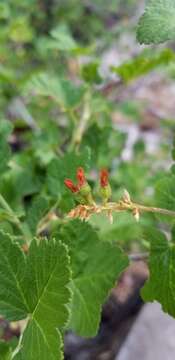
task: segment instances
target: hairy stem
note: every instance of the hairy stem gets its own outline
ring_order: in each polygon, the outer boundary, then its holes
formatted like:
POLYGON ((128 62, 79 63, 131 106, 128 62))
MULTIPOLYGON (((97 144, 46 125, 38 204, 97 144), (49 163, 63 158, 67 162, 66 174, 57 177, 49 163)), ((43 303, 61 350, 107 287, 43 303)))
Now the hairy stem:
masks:
MULTIPOLYGON (((157 213, 170 216, 175 217, 175 211, 170 210, 161 208, 145 206, 131 201, 128 193, 125 193, 124 197, 117 203, 113 202, 108 202, 105 204, 98 204, 94 203, 93 205, 79 205, 71 210, 66 217, 73 219, 74 218, 79 218, 86 221, 94 214, 105 213, 109 219, 112 224, 113 217, 111 213, 116 212, 131 211, 133 215, 138 222, 141 212, 146 212, 157 213)), ((55 213, 58 203, 57 202, 41 220, 38 225, 37 230, 37 235, 41 234, 44 230, 48 228, 50 222, 54 219, 58 219, 55 213)), ((66 221, 63 218, 62 221, 66 221)))
POLYGON ((141 212, 145 212, 158 213, 170 216, 175 217, 175 211, 170 210, 161 208, 145 206, 140 204, 135 203, 130 200, 129 194, 128 193, 128 198, 126 198, 126 194, 118 203, 112 202, 108 202, 105 204, 83 205, 78 205, 76 208, 72 209, 68 215, 69 218, 79 218, 82 220, 88 220, 91 215, 96 214, 103 213, 104 211, 109 218, 112 223, 112 213, 114 212, 131 211, 136 220, 138 221, 140 216, 141 212))
POLYGON ((126 203, 123 201, 118 202, 120 203, 109 203, 104 207, 104 210, 111 210, 115 211, 130 210, 138 209, 139 212, 144 212, 159 213, 161 214, 170 216, 175 217, 175 211, 170 210, 162 208, 152 207, 146 206, 132 202, 130 203, 126 203))
POLYGON ((161 214, 175 217, 175 211, 170 210, 161 208, 153 207, 149 207, 141 205, 134 204, 140 209, 138 210, 142 211, 155 213, 159 213, 161 214))

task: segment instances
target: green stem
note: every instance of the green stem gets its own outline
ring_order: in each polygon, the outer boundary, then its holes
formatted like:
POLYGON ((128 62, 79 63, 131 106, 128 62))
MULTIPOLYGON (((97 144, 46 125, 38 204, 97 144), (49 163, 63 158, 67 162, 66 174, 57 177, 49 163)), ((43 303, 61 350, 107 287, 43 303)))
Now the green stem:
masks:
POLYGON ((51 216, 56 213, 55 212, 55 211, 59 203, 59 201, 57 201, 50 209, 47 213, 39 222, 37 227, 37 231, 36 232, 37 236, 41 234, 40 233, 46 229, 49 224, 51 220, 51 216))
POLYGON ((78 151, 79 146, 81 143, 83 136, 85 132, 91 115, 90 100, 90 95, 89 91, 85 94, 84 103, 84 107, 82 115, 80 120, 78 124, 73 133, 72 139, 70 145, 70 149, 72 150, 75 146, 78 151))
POLYGON ((23 234, 25 238, 26 236, 25 231, 24 231, 21 223, 16 215, 7 202, 1 194, 0 195, 0 204, 4 210, 6 210, 9 215, 11 221, 18 229, 22 234, 22 236, 23 234))

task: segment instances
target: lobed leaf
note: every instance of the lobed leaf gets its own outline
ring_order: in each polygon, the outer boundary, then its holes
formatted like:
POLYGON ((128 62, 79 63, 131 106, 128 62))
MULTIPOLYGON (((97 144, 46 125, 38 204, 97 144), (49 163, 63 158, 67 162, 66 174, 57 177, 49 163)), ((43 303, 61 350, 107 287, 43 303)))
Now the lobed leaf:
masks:
POLYGON ((27 260, 25 283, 27 286, 25 289, 25 296, 27 297, 31 316, 28 324, 23 336, 22 347, 21 351, 24 359, 26 360, 37 359, 54 360, 62 358, 61 352, 62 344, 61 335, 58 329, 63 328, 66 324, 69 314, 67 304, 69 300, 70 294, 68 287, 68 283, 70 279, 70 274, 68 266, 68 260, 66 247, 58 241, 51 240, 49 241, 42 241, 39 247, 35 241, 32 242, 27 260))
POLYGON ((28 317, 28 323, 23 335, 20 351, 15 359, 28 360, 40 359, 55 360, 62 359, 62 341, 60 331, 57 329, 61 329, 67 324, 69 313, 67 306, 70 299, 70 290, 67 288, 70 281, 69 259, 65 245, 53 239, 49 241, 42 239, 38 245, 37 240, 33 240, 30 246, 28 255, 25 257, 18 245, 7 235, 1 232, 0 237, 0 313, 10 320, 19 320, 28 317))
POLYGON ((37 95, 51 98, 58 102, 61 107, 63 110, 71 108, 78 106, 84 94, 84 88, 82 87, 78 87, 74 85, 70 81, 63 78, 59 78, 47 73, 40 73, 32 78, 30 82, 28 83, 27 88, 27 92, 33 92, 37 95))
POLYGON ((159 231, 154 229, 150 229, 146 234, 146 238, 148 238, 151 243, 151 249, 149 263, 150 273, 150 277, 143 288, 141 293, 144 301, 153 301, 157 300, 161 304, 164 311, 175 317, 175 284, 174 280, 175 276, 175 246, 174 241, 169 242, 164 234, 159 231))
POLYGON ((175 210, 175 176, 173 175, 170 176, 166 176, 159 181, 158 182, 156 185, 156 194, 157 204, 161 207, 171 210, 175 210))
POLYGON ((24 293, 23 282, 24 272, 26 265, 26 260, 21 250, 17 243, 13 243, 12 239, 1 231, 0 234, 0 297, 0 313, 6 317, 9 320, 13 321, 22 319, 27 317, 27 315, 29 312, 29 308, 24 293))
POLYGON ((95 336, 97 332, 100 320, 101 308, 107 297, 110 290, 118 279, 120 274, 128 265, 128 259, 117 246, 110 243, 100 241, 96 233, 90 225, 78 221, 74 221, 62 227, 58 237, 61 238, 68 246, 71 260, 72 274, 71 288, 73 293, 73 296, 71 306, 71 317, 69 323, 69 328, 70 328, 81 336, 95 336))

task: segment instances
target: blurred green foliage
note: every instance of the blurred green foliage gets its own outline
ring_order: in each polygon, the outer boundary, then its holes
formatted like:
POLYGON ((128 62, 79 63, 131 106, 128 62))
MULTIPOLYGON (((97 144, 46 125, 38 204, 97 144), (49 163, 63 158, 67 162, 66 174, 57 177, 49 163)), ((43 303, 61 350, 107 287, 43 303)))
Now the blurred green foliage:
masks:
MULTIPOLYGON (((173 119, 164 119, 160 120, 161 133, 167 132, 168 144, 161 137, 156 151, 148 151, 148 143, 145 133, 142 129, 143 104, 135 99, 124 99, 121 94, 128 88, 130 81, 135 82, 140 78, 149 75, 153 71, 166 70, 169 77, 173 68, 175 57, 173 49, 141 49, 128 55, 128 60, 108 68, 109 74, 103 73, 103 58, 110 48, 119 46, 123 34, 127 35, 135 31, 135 23, 129 21, 129 17, 134 18, 138 3, 134 0, 120 1, 107 1, 47 0, 38 1, 30 0, 8 0, 0 2, 0 194, 0 227, 11 234, 21 244, 30 244, 34 235, 61 235, 66 245, 73 239, 81 242, 81 236, 75 238, 83 230, 86 236, 82 237, 82 248, 71 241, 74 267, 78 263, 81 271, 71 284, 74 294, 73 307, 77 300, 83 308, 78 290, 86 297, 86 289, 83 285, 86 274, 83 270, 85 263, 90 274, 95 265, 96 254, 94 253, 89 265, 86 252, 90 255, 94 240, 95 246, 103 249, 99 256, 99 267, 104 260, 104 269, 111 272, 106 286, 105 277, 100 279, 98 287, 102 288, 105 282, 105 293, 99 291, 99 302, 103 302, 115 276, 124 266, 114 269, 114 263, 105 262, 105 248, 113 252, 112 246, 122 246, 126 252, 145 250, 147 244, 143 238, 142 228, 152 226, 159 227, 163 217, 157 217, 153 214, 143 216, 138 224, 131 214, 118 214, 114 216, 114 225, 109 224, 107 218, 100 215, 92 217, 89 225, 77 223, 68 226, 67 235, 65 231, 66 213, 76 205, 76 200, 64 185, 64 178, 70 178, 75 181, 76 167, 83 167, 96 199, 99 200, 99 186, 98 171, 105 167, 109 169, 113 200, 119 200, 125 188, 129 191, 133 200, 149 205, 157 204, 168 209, 174 209, 175 200, 174 183, 175 170, 173 164, 167 176, 164 167, 168 160, 171 165, 170 152, 175 157, 171 145, 172 135, 174 128, 173 119), (138 129, 138 137, 131 147, 129 142, 132 135, 132 126, 138 129), (87 245, 88 235, 92 243, 87 245), (97 231, 101 240, 95 236, 97 231), (119 122, 116 114, 122 118, 119 122), (129 157, 124 156, 129 150, 129 157)), ((96 334, 101 303, 97 305, 98 309, 94 308, 95 323, 85 326, 82 311, 77 322, 73 313, 70 323, 72 327, 84 335, 96 334)), ((0 348, 6 355, 10 350, 2 342, 0 348)), ((86 279, 88 288, 91 294, 91 282, 86 279)), ((172 225, 171 220, 166 226, 169 231, 172 225)), ((88 312, 91 307, 91 300, 87 304, 88 312)), ((157 132, 153 126, 150 133, 157 132)), ((116 251, 120 260, 120 251, 116 251)), ((94 279, 98 282, 99 274, 94 279)))
MULTIPOLYGON (((107 166, 111 172, 111 181, 113 189, 113 196, 116 200, 125 186, 135 197, 143 201, 154 201, 151 197, 147 196, 149 188, 153 187, 156 179, 161 177, 161 167, 156 176, 153 165, 158 155, 148 155, 145 162, 145 146, 144 141, 133 148, 133 159, 129 162, 123 160, 123 152, 127 143, 127 132, 114 126, 110 119, 115 110, 130 117, 131 121, 140 119, 141 108, 139 104, 132 101, 117 104, 108 98, 105 88, 107 80, 101 72, 101 57, 104 49, 109 47, 115 36, 120 37, 120 28, 127 31, 127 25, 122 26, 127 14, 133 13, 137 5, 136 1, 127 1, 124 6, 121 1, 113 2, 90 1, 78 4, 76 0, 62 1, 7 1, 1 2, 0 21, 0 109, 1 113, 0 126, 1 141, 0 146, 0 169, 2 173, 0 181, 0 191, 12 207, 26 224, 27 233, 33 232, 42 214, 43 200, 47 202, 46 209, 58 202, 61 211, 66 211, 71 208, 73 202, 63 184, 64 176, 74 176, 77 166, 84 166, 88 172, 91 168, 90 181, 96 193, 96 169, 107 166), (29 213, 36 206, 34 220, 28 221, 29 213), (111 22, 119 21, 117 33, 115 25, 111 25, 111 22), (111 37, 109 42, 109 32, 111 37)), ((137 56, 111 70, 118 74, 123 82, 136 81, 137 78, 157 69, 160 65, 166 67, 174 62, 174 52, 168 48, 160 51, 155 49, 154 53, 150 50, 144 50, 137 56)))

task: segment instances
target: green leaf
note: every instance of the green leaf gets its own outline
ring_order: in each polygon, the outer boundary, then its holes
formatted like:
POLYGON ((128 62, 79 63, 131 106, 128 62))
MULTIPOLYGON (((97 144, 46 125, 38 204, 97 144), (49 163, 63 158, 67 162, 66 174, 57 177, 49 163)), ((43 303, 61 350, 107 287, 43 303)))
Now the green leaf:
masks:
POLYGON ((109 243, 100 241, 96 233, 89 224, 77 221, 73 221, 61 229, 58 235, 68 246, 70 252, 72 273, 73 279, 71 283, 71 288, 73 292, 73 297, 71 307, 71 316, 69 324, 69 328, 70 328, 81 336, 95 336, 97 332, 100 320, 101 308, 107 297, 111 288, 113 287, 120 274, 128 265, 128 259, 117 246, 109 243))
MULTIPOLYGON (((94 123, 89 127, 84 135, 81 147, 82 150, 85 146, 89 146, 92 150, 93 148, 92 155, 92 164, 96 163, 99 168, 108 167, 115 157, 119 157, 123 149, 126 139, 126 134, 118 131, 113 132, 113 127, 109 125, 107 126, 101 127, 94 123)), ((108 121, 109 123, 109 118, 108 121)))
POLYGON ((9 160, 10 160, 11 153, 10 148, 6 140, 2 137, 1 136, 0 145, 0 171, 1 173, 7 169, 7 165, 9 160))
POLYGON ((175 317, 175 284, 174 280, 175 276, 175 244, 167 240, 164 234, 157 230, 153 228, 146 232, 145 236, 151 243, 151 249, 149 262, 150 276, 149 280, 146 283, 142 290, 142 296, 145 301, 152 301, 156 300, 161 303, 163 310, 171 315, 175 317))
POLYGON ((16 17, 12 17, 9 29, 9 35, 8 33, 10 40, 11 40, 18 43, 26 43, 31 42, 32 39, 34 34, 33 35, 33 30, 30 26, 28 22, 26 17, 18 16, 20 17, 14 18, 16 17))
POLYGON ((144 50, 141 54, 130 61, 126 62, 121 65, 117 67, 111 67, 112 71, 119 75, 125 82, 128 82, 133 80, 143 75, 148 73, 153 70, 159 66, 163 65, 167 65, 171 62, 175 60, 175 57, 174 52, 169 49, 165 49, 160 52, 156 53, 156 54, 151 51, 146 51, 144 50))
POLYGON ((175 38, 175 0, 148 0, 145 12, 140 19, 137 32, 137 38, 140 43, 149 44, 158 44, 175 38))
POLYGON ((22 199, 26 196, 32 195, 40 191, 42 183, 40 178, 30 166, 25 167, 21 166, 15 166, 8 170, 4 175, 4 176, 0 178, 0 192, 12 208, 20 213, 23 213, 23 205, 22 199))
POLYGON ((35 241, 32 242, 27 260, 27 270, 25 278, 25 282, 27 285, 25 289, 25 295, 27 298, 31 316, 28 324, 23 336, 22 347, 21 351, 24 359, 27 360, 39 359, 56 360, 62 358, 61 353, 62 342, 60 333, 58 328, 63 328, 66 324, 69 314, 67 306, 70 296, 70 292, 68 288, 68 283, 70 280, 70 274, 68 264, 68 259, 66 247, 58 241, 50 240, 51 241, 42 240, 39 247, 35 241))
POLYGON ((9 146, 7 141, 9 136, 13 129, 13 127, 9 121, 5 120, 0 120, 0 171, 1 173, 7 169, 7 166, 11 156, 10 146, 9 146))
POLYGON ((82 167, 86 170, 85 171, 89 170, 91 155, 90 151, 88 147, 85 147, 83 151, 82 149, 80 156, 73 152, 69 153, 67 153, 64 157, 60 158, 57 158, 53 159, 51 163, 49 164, 47 174, 47 183, 49 192, 54 196, 57 196, 57 198, 61 196, 68 191, 65 186, 64 183, 64 179, 66 178, 70 178, 75 181, 76 179, 76 171, 78 167, 82 167))
POLYGON ((22 252, 17 244, 13 243, 10 237, 2 232, 0 232, 0 295, 0 313, 8 319, 13 321, 22 319, 26 317, 28 312, 28 306, 24 297, 23 282, 24 271, 26 262, 25 263, 25 258, 22 252))
POLYGON ((160 180, 156 185, 156 195, 157 205, 161 207, 165 208, 169 210, 174 210, 175 212, 175 175, 170 175, 172 176, 167 176, 160 180))
POLYGON ((41 219, 46 213, 48 209, 48 204, 49 206, 47 199, 44 197, 37 197, 32 203, 32 204, 27 214, 28 223, 31 230, 32 234, 35 234, 36 232, 37 227, 38 223, 41 219))
MULTIPOLYGON (((55 318, 55 328, 49 324, 50 320, 49 317, 46 324, 45 316, 45 312, 40 316, 43 316, 43 322, 40 318, 38 323, 38 319, 31 319, 25 331, 23 336, 21 353, 19 353, 21 360, 31 360, 35 359, 40 360, 40 359, 51 360, 58 360, 63 359, 61 350, 63 346, 61 336, 56 328, 58 324, 56 322, 58 318, 55 318)), ((47 306, 44 310, 47 311, 47 306)), ((51 320, 53 323, 53 318, 51 320)))
POLYGON ((27 196, 38 192, 39 191, 41 187, 40 178, 36 176, 36 175, 32 169, 25 167, 27 168, 15 169, 14 170, 14 177, 13 181, 16 193, 21 197, 27 196))
POLYGON ((76 49, 77 47, 77 45, 75 41, 71 35, 69 31, 69 30, 65 24, 61 24, 63 25, 60 25, 56 28, 51 31, 51 35, 54 40, 53 44, 52 45, 53 48, 56 49, 64 51, 71 51, 76 49))
MULTIPOLYGON (((131 242, 140 241, 141 233, 141 224, 136 222, 132 214, 128 213, 120 213, 120 217, 117 212, 113 214, 114 222, 112 227, 108 219, 105 214, 98 214, 93 216, 90 220, 91 224, 95 226, 98 230, 100 234, 100 238, 103 240, 107 239, 112 242, 115 239, 117 239, 117 243, 118 245, 123 247, 124 246, 126 250, 128 246, 130 250, 129 244, 131 244, 131 242)), ((142 221, 144 220, 143 218, 142 221)))
POLYGON ((93 83, 100 84, 102 81, 102 79, 99 73, 99 63, 97 62, 91 62, 82 66, 81 73, 82 78, 88 83, 93 84, 93 83))
POLYGON ((0 6, 0 18, 1 20, 8 19, 10 15, 10 8, 9 4, 5 3, 1 3, 0 6))
POLYGON ((0 136, 1 136, 5 139, 7 139, 10 134, 11 134, 13 130, 13 126, 11 122, 7 120, 3 119, 1 119, 0 122, 0 136))
POLYGON ((0 359, 3 360, 10 360, 11 358, 11 349, 8 343, 1 340, 0 341, 0 359))
POLYGON ((84 88, 73 85, 73 83, 63 78, 59 78, 50 74, 45 73, 41 73, 36 76, 33 77, 27 86, 27 92, 33 92, 36 94, 34 95, 42 96, 54 99, 55 101, 59 103, 60 107, 64 109, 63 110, 71 108, 78 106, 84 94, 84 88))
POLYGON ((38 245, 36 240, 32 240, 28 255, 24 256, 21 250, 17 244, 13 242, 11 238, 1 232, 0 237, 0 313, 10 320, 19 320, 28 317, 28 323, 25 331, 23 335, 20 353, 20 358, 26 360, 40 359, 55 360, 62 359, 62 351, 61 353, 62 344, 61 335, 58 329, 62 329, 66 324, 68 319, 69 313, 67 306, 70 299, 70 291, 67 286, 70 280, 69 261, 66 246, 53 239, 49 241, 42 239, 38 245))

